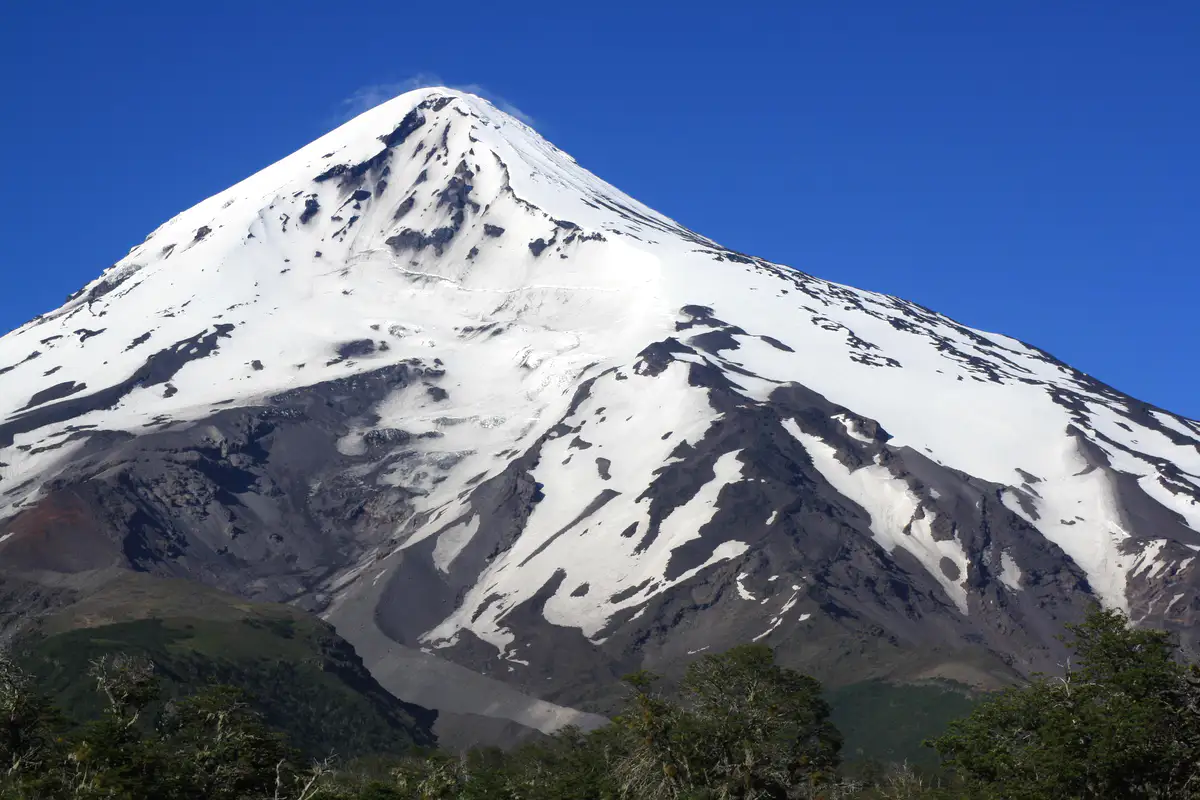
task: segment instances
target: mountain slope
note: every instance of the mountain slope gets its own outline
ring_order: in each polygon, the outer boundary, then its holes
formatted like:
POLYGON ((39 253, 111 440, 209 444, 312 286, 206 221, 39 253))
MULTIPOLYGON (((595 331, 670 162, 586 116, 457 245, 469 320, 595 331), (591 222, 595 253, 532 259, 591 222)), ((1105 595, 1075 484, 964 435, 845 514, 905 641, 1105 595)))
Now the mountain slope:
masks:
POLYGON ((216 682, 239 687, 271 726, 287 734, 290 742, 311 757, 322 758, 335 751, 344 757, 402 752, 434 744, 434 712, 397 701, 373 680, 351 647, 320 621, 291 607, 247 602, 189 581, 157 579, 143 574, 127 573, 89 596, 44 619, 22 637, 14 652, 21 665, 37 677, 39 686, 76 722, 100 716, 104 704, 87 676, 91 661, 120 652, 151 660, 165 699, 199 691, 216 682))
POLYGON ((783 661, 838 680, 938 675, 988 686, 1055 662, 1055 633, 1094 599, 1191 636, 1196 611, 1194 558, 1200 547, 1200 424, 1139 402, 1012 338, 973 330, 909 301, 843 286, 723 248, 621 194, 520 123, 473 96, 436 88, 402 95, 168 222, 65 304, 0 339, 0 561, 9 596, 52 605, 63 586, 77 592, 114 566, 194 578, 253 598, 292 602, 325 615, 357 648, 382 684, 407 700, 552 729, 567 721, 595 723, 569 707, 610 708, 615 677, 635 667, 672 669, 697 652, 755 639, 778 647, 783 661), (429 679, 448 660, 464 668, 460 680, 429 679))

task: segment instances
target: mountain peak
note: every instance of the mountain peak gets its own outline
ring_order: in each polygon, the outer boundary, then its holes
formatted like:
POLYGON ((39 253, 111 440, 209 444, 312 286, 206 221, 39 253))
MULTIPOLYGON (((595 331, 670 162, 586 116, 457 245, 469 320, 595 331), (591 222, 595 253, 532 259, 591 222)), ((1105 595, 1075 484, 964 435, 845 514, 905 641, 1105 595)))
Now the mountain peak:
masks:
POLYGON ((1032 670, 1053 657, 1055 623, 1093 598, 1151 619, 1191 621, 1195 553, 1200 550, 1200 424, 1145 405, 1010 337, 980 332, 903 299, 855 289, 724 248, 626 196, 485 99, 439 87, 400 95, 169 221, 62 306, 0 339, 0 557, 26 578, 125 567, 198 577, 232 591, 321 609, 358 647, 384 664, 401 646, 477 669, 536 673, 570 701, 581 665, 611 673, 750 638, 779 645, 889 634, 906 653, 951 652, 971 641, 1005 669, 1032 670))

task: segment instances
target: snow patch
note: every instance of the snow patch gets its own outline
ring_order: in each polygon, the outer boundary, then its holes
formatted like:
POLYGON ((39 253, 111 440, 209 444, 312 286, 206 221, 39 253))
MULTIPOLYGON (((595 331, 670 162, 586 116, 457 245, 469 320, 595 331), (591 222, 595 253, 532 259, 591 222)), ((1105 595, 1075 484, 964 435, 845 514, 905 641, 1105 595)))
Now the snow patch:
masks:
MULTIPOLYGON (((768 629, 762 633, 754 637, 752 641, 758 641, 766 637, 779 627, 782 623, 785 617, 786 613, 792 609, 798 601, 799 591, 794 591, 793 593, 777 613, 771 620, 768 629)), ((792 587, 798 590, 799 587, 792 587)))
POLYGON ((562 590, 544 602, 544 617, 552 624, 578 628, 593 640, 618 611, 642 606, 630 621, 645 611, 645 602, 722 561, 733 559, 747 551, 747 544, 731 540, 719 543, 705 562, 667 581, 665 571, 674 550, 697 537, 716 512, 718 496, 725 487, 742 479, 739 451, 724 453, 714 464, 714 476, 696 495, 662 520, 656 539, 644 550, 638 553, 639 537, 619 536, 635 522, 643 531, 649 527, 649 499, 636 500, 655 477, 655 471, 681 440, 702 435, 713 413, 705 401, 690 406, 689 396, 703 401, 703 392, 687 386, 685 367, 677 364, 656 377, 631 377, 614 383, 604 400, 608 424, 601 424, 587 401, 576 412, 578 418, 594 420, 580 433, 592 446, 585 453, 605 453, 637 443, 638 458, 615 461, 607 481, 597 473, 593 457, 563 464, 575 452, 572 435, 547 441, 536 477, 543 485, 544 499, 536 506, 515 544, 488 567, 455 612, 422 638, 435 642, 462 628, 499 647, 512 637, 502 624, 505 612, 531 597, 561 569, 567 574, 563 585, 589 584, 589 594, 577 598, 562 590), (665 382, 678 390, 654 393, 665 403, 657 412, 643 406, 642 413, 627 420, 619 393, 624 391, 631 402, 644 394, 640 381, 665 382), (585 516, 588 505, 606 489, 619 493, 585 516), (504 605, 484 602, 497 594, 505 597, 504 605), (622 591, 632 586, 643 587, 631 594, 622 591), (664 439, 659 431, 675 431, 664 439))
POLYGON ((434 548, 432 556, 436 567, 444 573, 448 572, 453 561, 462 550, 471 540, 479 528, 480 519, 478 515, 473 515, 469 520, 454 525, 440 534, 434 548))
POLYGON ((858 441, 865 443, 875 443, 872 438, 862 433, 859 429, 857 421, 850 419, 844 414, 838 414, 831 417, 835 420, 839 421, 843 426, 850 437, 858 441))
POLYGON ((874 463, 852 471, 836 459, 836 449, 817 437, 804 433, 793 419, 783 422, 784 428, 802 444, 812 458, 815 466, 837 491, 866 511, 870 522, 870 531, 878 544, 890 553, 899 547, 911 552, 943 589, 962 614, 968 611, 966 591, 962 584, 968 569, 968 560, 961 543, 956 540, 938 540, 934 538, 931 523, 936 512, 925 507, 905 482, 895 477, 883 466, 874 463), (957 570, 957 578, 949 577, 943 567, 945 559, 957 570))
POLYGON ((1001 556, 1001 570, 999 576, 999 580, 1006 586, 1014 591, 1021 591, 1023 587, 1021 586, 1022 571, 1014 558, 1006 551, 1002 551, 1001 556))

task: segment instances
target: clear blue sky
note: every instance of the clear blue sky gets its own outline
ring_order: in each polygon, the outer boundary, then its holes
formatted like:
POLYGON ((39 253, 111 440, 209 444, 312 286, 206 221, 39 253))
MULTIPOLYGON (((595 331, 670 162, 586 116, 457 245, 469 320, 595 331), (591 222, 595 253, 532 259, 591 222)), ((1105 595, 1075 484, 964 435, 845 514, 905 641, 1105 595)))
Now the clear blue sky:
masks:
POLYGON ((972 325, 1029 340, 1134 396, 1200 418, 1200 2, 1085 0, 855 0, 702 5, 619 0, 606 3, 390 2, 41 2, 9 0, 0 23, 0 242, 0 330, 56 306, 168 217, 310 141, 345 116, 348 98, 369 96, 424 74, 453 85, 477 84, 530 115, 541 132, 596 173, 648 204, 723 243, 838 281, 911 298, 972 325))

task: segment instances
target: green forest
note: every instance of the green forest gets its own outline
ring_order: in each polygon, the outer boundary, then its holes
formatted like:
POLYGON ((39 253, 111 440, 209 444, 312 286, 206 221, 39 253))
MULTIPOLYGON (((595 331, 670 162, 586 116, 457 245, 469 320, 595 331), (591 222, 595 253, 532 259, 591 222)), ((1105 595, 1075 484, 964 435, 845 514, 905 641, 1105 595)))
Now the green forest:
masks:
POLYGON ((924 744, 931 758, 914 764, 849 759, 827 695, 816 680, 776 664, 770 648, 751 644, 698 659, 669 693, 648 672, 629 675, 626 707, 606 727, 587 733, 571 729, 508 749, 477 749, 462 755, 439 751, 431 740, 395 732, 412 730, 403 704, 349 699, 339 678, 318 691, 325 671, 208 675, 235 685, 212 682, 186 690, 186 679, 203 683, 203 668, 184 676, 178 659, 159 646, 169 634, 149 623, 136 630, 149 651, 165 658, 103 652, 103 639, 58 640, 38 655, 0 657, 0 798, 79 798, 255 800, 484 800, 652 800, 784 800, 790 798, 977 798, 981 800, 1200 798, 1200 669, 1183 661, 1169 633, 1133 627, 1121 613, 1097 609, 1063 636, 1071 657, 1063 671, 981 698, 924 744), (329 704, 278 716, 279 705, 304 703, 329 704), (298 681, 313 691, 280 692, 278 687, 298 681), (288 732, 271 723, 275 719, 302 720, 288 732), (345 737, 350 758, 338 758, 336 738, 345 737), (271 695, 265 706, 250 693, 271 695), (328 718, 328 736, 317 729, 328 718))

